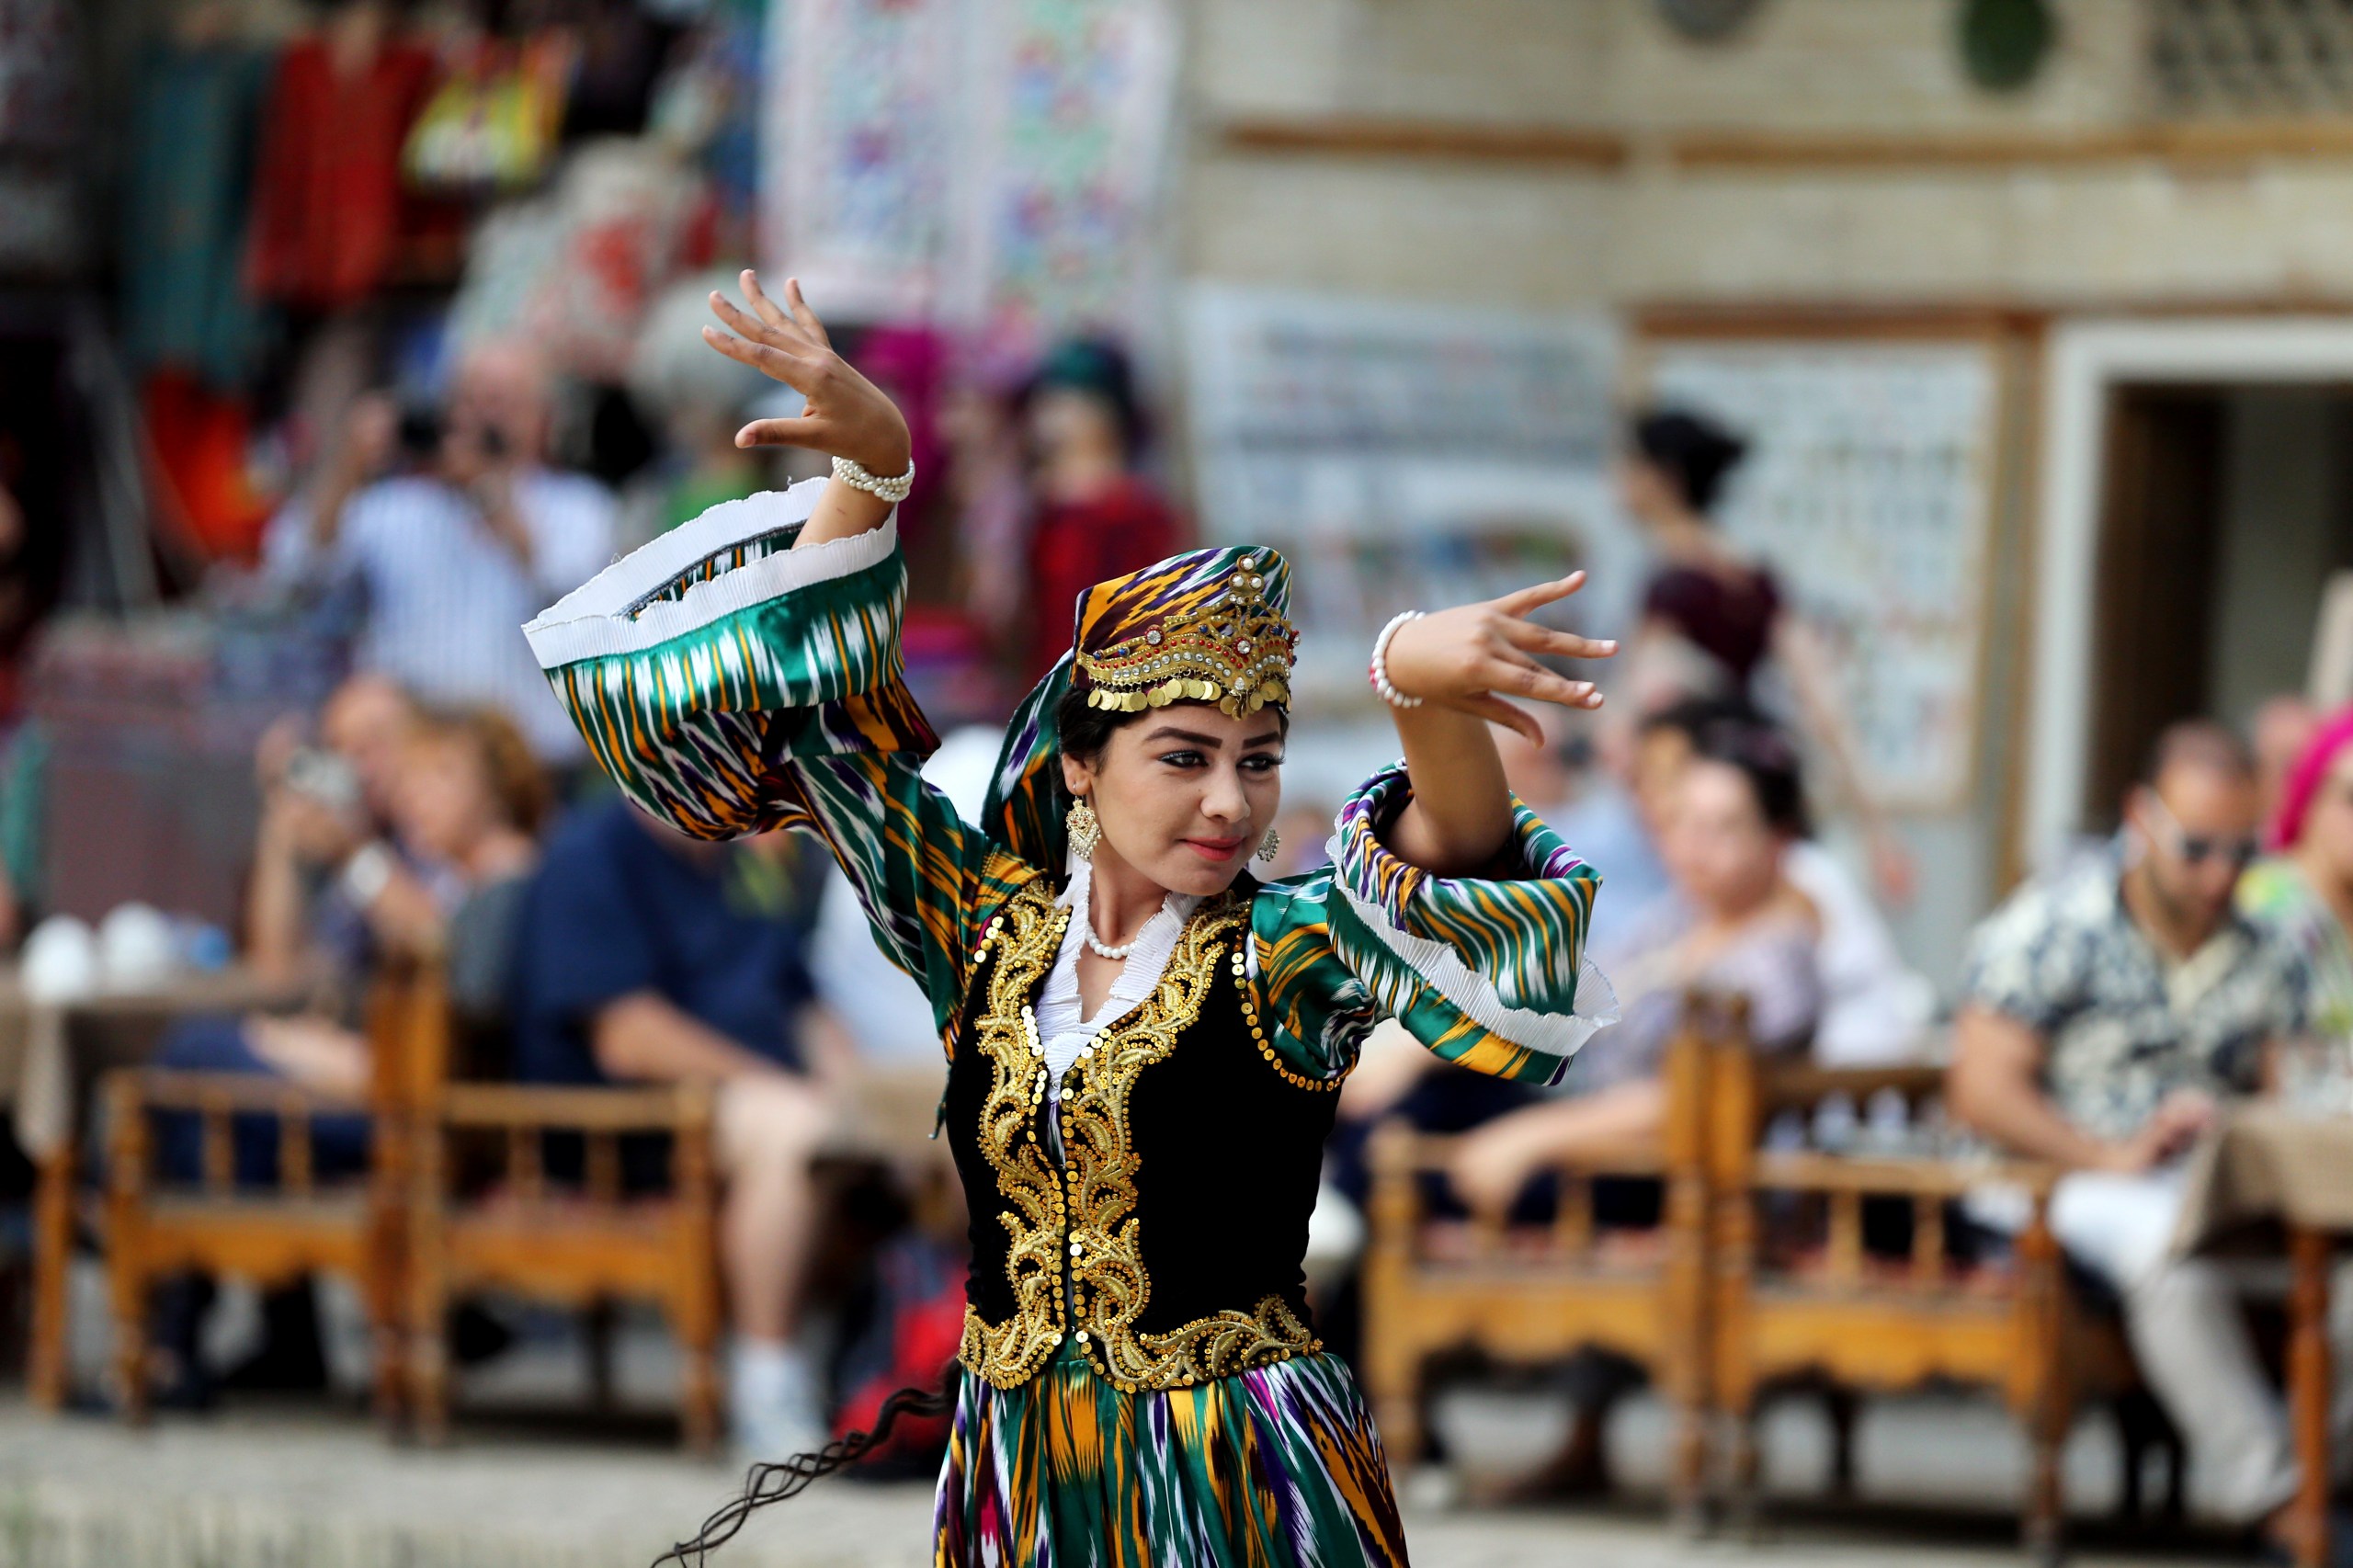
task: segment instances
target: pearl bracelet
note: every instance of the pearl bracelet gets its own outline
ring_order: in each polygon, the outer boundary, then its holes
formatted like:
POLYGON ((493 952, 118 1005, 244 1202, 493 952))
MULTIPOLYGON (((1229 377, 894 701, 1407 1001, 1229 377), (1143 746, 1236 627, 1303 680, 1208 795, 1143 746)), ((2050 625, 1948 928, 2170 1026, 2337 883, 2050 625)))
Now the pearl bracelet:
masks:
POLYGON ((888 478, 875 475, 855 460, 835 455, 832 461, 832 478, 870 494, 893 506, 904 502, 911 491, 915 471, 912 460, 904 473, 888 478))
POLYGON ((1392 618, 1379 633, 1373 648, 1368 673, 1370 683, 1382 701, 1394 709, 1410 709, 1421 706, 1424 699, 1404 695, 1391 683, 1386 667, 1386 655, 1389 645, 1395 633, 1408 622, 1423 618, 1424 612, 1408 609, 1392 618))

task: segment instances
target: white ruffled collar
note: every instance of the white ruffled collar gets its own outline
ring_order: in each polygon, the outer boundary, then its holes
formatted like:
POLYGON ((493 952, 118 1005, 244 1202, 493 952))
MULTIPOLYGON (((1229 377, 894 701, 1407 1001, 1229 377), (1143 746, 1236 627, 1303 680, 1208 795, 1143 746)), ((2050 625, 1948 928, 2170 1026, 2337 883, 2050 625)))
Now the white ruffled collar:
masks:
POLYGON ((1059 1081, 1088 1038, 1138 1006, 1159 983, 1188 922, 1203 901, 1198 896, 1170 892, 1137 936, 1104 1004, 1091 1019, 1083 1017, 1075 966, 1091 922, 1091 865, 1073 855, 1069 861, 1069 878, 1056 903, 1071 910, 1071 917, 1036 1007, 1037 1023, 1051 1079, 1059 1081))

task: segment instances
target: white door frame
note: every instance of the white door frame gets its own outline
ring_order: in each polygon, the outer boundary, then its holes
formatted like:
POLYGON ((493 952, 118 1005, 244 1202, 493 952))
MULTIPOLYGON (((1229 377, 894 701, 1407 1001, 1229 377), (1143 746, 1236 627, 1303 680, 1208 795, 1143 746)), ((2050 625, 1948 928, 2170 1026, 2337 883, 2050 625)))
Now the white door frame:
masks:
POLYGON ((2093 634, 2109 391, 2118 383, 2353 382, 2353 320, 2340 315, 2146 320, 2086 320, 2055 324, 2048 340, 2041 438, 2042 466, 2037 531, 2038 584, 2022 845, 2029 865, 2043 864, 2084 826, 2082 807, 2091 734, 2093 634))

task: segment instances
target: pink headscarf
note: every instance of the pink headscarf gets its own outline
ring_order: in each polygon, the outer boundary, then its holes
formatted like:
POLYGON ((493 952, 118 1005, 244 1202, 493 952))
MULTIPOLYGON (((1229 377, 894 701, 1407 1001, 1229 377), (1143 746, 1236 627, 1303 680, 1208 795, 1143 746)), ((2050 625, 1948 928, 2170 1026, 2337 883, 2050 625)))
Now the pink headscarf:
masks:
POLYGON ((2278 811, 2268 835, 2268 847, 2276 853, 2291 848, 2300 839, 2311 804, 2340 752, 2353 741, 2353 708, 2347 708, 2332 716, 2316 730, 2285 778, 2278 811))

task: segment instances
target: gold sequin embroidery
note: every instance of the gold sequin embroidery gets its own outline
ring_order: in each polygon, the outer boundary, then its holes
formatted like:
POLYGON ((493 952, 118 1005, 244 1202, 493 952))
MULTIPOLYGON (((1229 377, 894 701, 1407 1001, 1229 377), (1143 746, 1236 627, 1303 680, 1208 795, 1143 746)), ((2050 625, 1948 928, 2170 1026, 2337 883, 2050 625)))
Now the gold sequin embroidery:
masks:
POLYGON ((993 1063, 994 1087, 983 1111, 983 1146, 1006 1206, 998 1213, 1013 1242, 1006 1266, 1017 1309, 1004 1324, 991 1325, 968 1308, 960 1358, 1000 1389, 1019 1386, 1051 1358, 1065 1332, 1103 1374, 1124 1390, 1176 1388, 1316 1349, 1316 1339, 1279 1297, 1265 1298, 1251 1312, 1227 1311, 1162 1334, 1139 1334, 1134 1326, 1152 1296, 1133 1211, 1140 1159, 1130 1142, 1129 1101, 1140 1073, 1165 1057, 1198 1018, 1218 977, 1220 955, 1246 938, 1247 892, 1230 892, 1195 915, 1153 994, 1085 1048, 1059 1087, 1063 1166, 1058 1171, 1028 1132, 1044 1080, 1029 1000, 1058 952, 1066 918, 1038 889, 1009 903, 977 1041, 993 1063), (1063 1296, 1065 1266, 1072 1294, 1063 1296))

